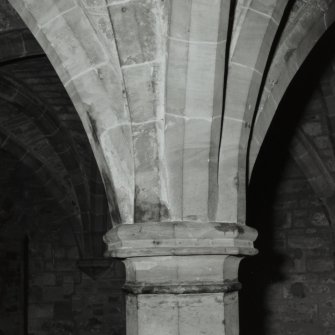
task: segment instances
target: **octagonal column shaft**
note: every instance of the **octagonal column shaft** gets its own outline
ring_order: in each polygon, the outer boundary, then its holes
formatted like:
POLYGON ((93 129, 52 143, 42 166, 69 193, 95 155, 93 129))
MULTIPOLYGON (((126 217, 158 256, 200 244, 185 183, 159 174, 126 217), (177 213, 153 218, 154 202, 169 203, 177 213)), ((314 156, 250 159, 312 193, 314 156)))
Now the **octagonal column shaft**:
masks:
POLYGON ((256 232, 251 228, 233 224, 217 223, 170 222, 168 223, 146 223, 131 225, 122 225, 114 228, 104 237, 108 247, 107 255, 124 259, 126 270, 126 282, 124 288, 127 293, 127 335, 216 335, 220 334, 235 335, 239 334, 238 301, 238 291, 241 286, 237 279, 239 261, 246 255, 252 255, 257 252, 253 247, 253 242, 256 237, 256 232))

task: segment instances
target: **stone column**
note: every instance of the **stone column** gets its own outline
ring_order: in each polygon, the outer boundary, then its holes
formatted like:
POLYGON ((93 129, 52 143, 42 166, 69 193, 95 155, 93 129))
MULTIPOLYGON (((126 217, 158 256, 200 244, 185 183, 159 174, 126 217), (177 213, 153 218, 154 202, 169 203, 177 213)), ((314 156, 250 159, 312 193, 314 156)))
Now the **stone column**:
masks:
POLYGON ((121 225, 114 228, 106 234, 105 241, 108 246, 108 256, 124 259, 126 270, 126 282, 124 288, 127 293, 127 335, 217 335, 221 334, 230 335, 239 335, 238 300, 238 291, 241 286, 237 279, 239 262, 245 255, 254 255, 257 251, 252 246, 257 234, 255 230, 246 226, 224 223, 167 222, 165 223, 143 223, 131 225, 121 225))

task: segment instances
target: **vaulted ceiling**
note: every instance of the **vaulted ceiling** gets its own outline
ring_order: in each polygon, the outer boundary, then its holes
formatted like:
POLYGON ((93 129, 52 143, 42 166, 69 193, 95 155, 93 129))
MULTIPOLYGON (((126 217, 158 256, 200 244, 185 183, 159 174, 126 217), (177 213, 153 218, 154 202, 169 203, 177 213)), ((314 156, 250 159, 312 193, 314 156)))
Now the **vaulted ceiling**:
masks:
MULTIPOLYGON (((43 224, 47 221, 56 222, 67 222, 73 229, 78 238, 78 245, 83 257, 95 257, 103 252, 101 237, 110 227, 110 218, 104 188, 91 147, 81 121, 53 67, 29 30, 7 1, 0 1, 0 135, 1 147, 0 210, 1 228, 7 222, 21 222, 23 217, 35 218, 34 224, 43 224)), ((282 97, 291 80, 318 38, 322 35, 333 19, 335 9, 331 1, 296 1, 289 7, 287 23, 281 30, 275 56, 270 64, 262 63, 269 72, 262 83, 264 90, 258 101, 252 101, 259 109, 251 137, 250 166, 254 163, 267 129, 282 97)), ((334 127, 335 88, 334 67, 331 63, 318 83, 307 107, 305 116, 291 145, 291 152, 298 165, 304 172, 313 189, 324 202, 332 216, 335 212, 331 204, 335 193, 334 127)), ((239 62, 248 61, 239 47, 247 40, 248 29, 241 31, 240 40, 231 40, 235 52, 231 58, 231 67, 240 66, 239 62)), ((247 26, 249 17, 245 18, 242 5, 236 17, 247 26)), ((226 91, 244 93, 236 89, 232 80, 226 91)), ((226 102, 235 108, 233 93, 226 102)), ((124 57, 125 66, 131 65, 134 60, 124 57)), ((138 211, 138 220, 144 220, 146 213, 138 211)), ((131 93, 132 78, 129 74, 129 92, 131 93)), ((276 11, 270 19, 275 23, 276 11)), ((253 75, 256 79, 258 69, 253 75)), ((149 88, 143 84, 143 90, 149 88)), ((134 92, 134 101, 138 98, 134 92)), ((34 220, 22 220, 29 223, 34 220)), ((258 42, 266 43, 266 39, 258 42)), ((127 42, 123 47, 127 50, 127 42)))
POLYGON ((2 223, 26 222, 19 227, 7 224, 0 232, 16 230, 25 233, 35 231, 37 225, 68 224, 76 234, 79 249, 83 257, 95 257, 102 256, 104 249, 101 236, 110 228, 110 221, 104 188, 97 167, 96 162, 80 120, 62 84, 46 56, 24 24, 7 2, 2 1, 0 5, 0 41, 2 45, 0 56, 0 143, 1 152, 0 168, 2 172, 0 202, 2 223))

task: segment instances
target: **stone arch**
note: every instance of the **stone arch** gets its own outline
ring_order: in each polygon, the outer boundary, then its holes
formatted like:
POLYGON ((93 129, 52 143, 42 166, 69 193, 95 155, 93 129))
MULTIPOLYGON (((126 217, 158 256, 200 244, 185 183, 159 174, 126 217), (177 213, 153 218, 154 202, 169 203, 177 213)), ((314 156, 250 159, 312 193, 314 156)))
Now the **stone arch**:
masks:
POLYGON ((314 191, 316 195, 324 205, 328 213, 331 222, 335 222, 333 200, 335 196, 335 181, 333 177, 314 146, 301 129, 299 129, 294 137, 290 146, 290 152, 292 157, 305 175, 308 182, 314 191))
MULTIPOLYGON (((94 222, 91 222, 91 212, 95 209, 91 207, 89 186, 87 182, 90 176, 87 175, 85 168, 81 164, 72 139, 62 125, 54 118, 52 113, 45 104, 32 94, 28 88, 23 86, 12 78, 9 78, 6 73, 0 73, 0 89, 1 87, 0 99, 9 103, 17 107, 23 114, 32 119, 34 123, 50 144, 62 163, 65 170, 69 173, 73 198, 78 209, 78 215, 82 224, 83 230, 82 234, 89 234, 94 231, 94 222)), ((84 238, 85 242, 84 250, 89 254, 92 247, 89 237, 84 238)))
POLYGON ((226 88, 226 101, 225 105, 220 153, 220 160, 219 175, 223 180, 224 185, 228 183, 230 191, 222 193, 223 198, 219 202, 219 206, 222 210, 231 205, 231 197, 233 196, 237 205, 235 216, 237 222, 245 223, 245 198, 247 163, 245 158, 247 150, 251 126, 262 81, 265 69, 274 41, 285 11, 288 1, 237 1, 235 12, 234 25, 229 53, 229 63, 226 88), (236 185, 231 185, 234 180, 236 185))
POLYGON ((259 107, 256 113, 249 150, 249 174, 251 174, 262 143, 280 102, 287 88, 306 58, 317 43, 332 25, 335 19, 335 4, 331 2, 324 8, 315 4, 311 4, 309 9, 299 11, 295 17, 288 21, 272 61, 271 65, 267 74, 265 84, 261 94, 259 107))
POLYGON ((11 61, 9 60, 15 59, 34 56, 38 56, 44 53, 36 40, 32 35, 28 29, 18 29, 20 30, 6 32, 1 34, 0 37, 1 50, 0 53, 0 62, 11 61))
MULTIPOLYGON (((82 143, 73 143, 73 139, 60 121, 54 116, 54 112, 47 107, 47 102, 42 100, 32 92, 28 86, 11 77, 6 71, 2 71, 0 78, 1 93, 0 99, 16 107, 25 115, 33 120, 34 124, 41 132, 59 157, 65 169, 69 174, 72 187, 73 200, 79 210, 76 215, 81 222, 81 228, 75 229, 82 243, 80 251, 84 257, 101 257, 104 251, 104 245, 102 241, 102 236, 110 227, 110 222, 105 193, 97 168, 96 161, 89 156, 84 163, 77 150, 82 143)), ((18 29, 10 29, 0 34, 0 39, 3 46, 0 52, 0 62, 5 65, 17 61, 39 57, 46 57, 40 46, 29 30, 19 25, 18 29)))
MULTIPOLYGON (((317 46, 295 78, 285 94, 274 120, 271 124, 268 135, 261 149, 260 156, 256 163, 254 174, 251 179, 249 198, 249 224, 259 230, 259 237, 258 245, 260 252, 257 265, 257 258, 249 260, 253 265, 249 267, 254 271, 258 264, 266 270, 260 272, 260 279, 269 275, 271 279, 268 284, 268 297, 260 300, 260 305, 264 306, 267 311, 277 309, 269 307, 275 299, 277 305, 277 295, 283 297, 281 289, 291 277, 291 273, 300 272, 299 266, 296 262, 293 270, 287 270, 286 265, 293 266, 281 261, 289 255, 289 248, 295 248, 288 236, 296 229, 299 237, 304 244, 308 238, 308 228, 311 228, 316 237, 319 228, 312 228, 320 225, 320 235, 324 234, 330 238, 326 248, 332 256, 334 211, 334 145, 331 141, 332 129, 328 130, 327 121, 333 122, 332 115, 334 111, 333 96, 334 76, 329 79, 329 69, 325 67, 334 56, 334 48, 330 47, 333 32, 329 32, 328 36, 317 46), (326 95, 330 111, 326 107, 323 100, 326 95), (282 271, 271 271, 271 266, 282 271), (286 151, 290 146, 290 154, 289 158, 286 151), (326 91, 320 95, 320 87, 326 91), (263 215, 256 212, 269 212, 263 215), (268 257, 270 267, 266 266, 268 257), (292 134, 297 135, 290 140, 292 134), (278 278, 278 285, 270 283, 275 283, 278 278), (325 81, 324 77, 328 78, 329 82, 325 81), (276 263, 276 255, 279 256, 276 263)), ((252 276, 250 272, 248 277, 244 275, 240 278, 256 291, 256 285, 250 284, 252 276)), ((273 325, 273 318, 269 316, 267 321, 262 320, 259 325, 273 325)), ((306 266, 306 272, 310 271, 309 265, 302 260, 301 267, 306 266)), ((326 276, 334 274, 332 266, 326 276)), ((274 319, 280 320, 282 316, 279 312, 274 319)), ((249 294, 248 298, 252 301, 249 308, 255 305, 249 294)), ((247 334, 250 329, 249 325, 245 329, 247 334)), ((259 286, 266 287, 267 283, 263 283, 259 286)), ((260 288, 258 295, 265 291, 260 288)), ((299 262, 295 257, 289 256, 295 261, 299 262)), ((306 302, 309 295, 306 290, 306 302)), ((303 328, 298 326, 299 332, 303 328)))
MULTIPOLYGON (((186 178, 189 174, 183 170, 185 164, 196 173, 200 170, 202 185, 208 185, 208 157, 202 159, 200 166, 195 169, 184 158, 184 153, 194 159, 196 150, 192 147, 184 151, 184 146, 195 139, 193 134, 185 140, 185 132, 194 129, 184 125, 185 121, 171 121, 181 126, 175 131, 170 131, 166 137, 155 139, 154 144, 150 137, 153 132, 161 133, 165 131, 161 121, 164 102, 164 84, 168 87, 171 79, 171 94, 177 74, 168 71, 165 79, 165 52, 167 43, 171 57, 167 69, 179 62, 190 78, 187 59, 180 59, 173 53, 180 48, 193 56, 190 68, 199 66, 199 57, 203 57, 210 62, 214 71, 225 50, 224 46, 229 3, 222 0, 207 12, 215 16, 215 29, 209 28, 210 38, 202 42, 211 47, 209 54, 199 52, 199 47, 192 50, 187 46, 200 42, 196 39, 204 37, 197 27, 192 27, 191 34, 186 34, 190 20, 180 27, 179 12, 185 13, 189 19, 193 16, 198 18, 202 7, 183 6, 174 2, 172 7, 170 36, 166 36, 167 5, 157 2, 148 2, 148 8, 143 4, 134 4, 135 9, 129 7, 129 12, 146 10, 142 13, 146 20, 143 28, 149 36, 142 41, 135 38, 133 44, 124 33, 120 40, 122 29, 132 28, 133 21, 127 26, 118 13, 127 13, 128 9, 118 3, 99 1, 93 3, 89 1, 63 1, 59 2, 47 1, 42 7, 37 2, 10 1, 24 20, 44 49, 62 80, 80 115, 89 137, 103 176, 112 207, 121 206, 119 216, 115 207, 114 221, 126 223, 153 219, 170 218, 165 202, 170 199, 172 217, 177 219, 208 220, 207 201, 210 190, 199 190, 195 192, 194 183, 186 178), (133 115, 133 129, 130 122, 129 105, 133 108, 136 114, 136 88, 131 86, 136 71, 140 72, 141 80, 135 82, 139 85, 148 85, 146 76, 152 77, 149 91, 156 91, 152 96, 144 88, 145 103, 152 104, 159 100, 158 114, 155 119, 141 119, 142 115, 133 115), (140 183, 136 189, 134 165, 138 160, 143 165, 144 155, 140 149, 137 155, 133 152, 135 145, 143 141, 157 147, 152 150, 152 155, 156 157, 149 167, 150 171, 141 171, 141 166, 136 170, 141 177, 136 179, 140 183), (201 198, 201 209, 207 212, 200 215, 193 215, 192 211, 199 211, 200 204, 190 205, 190 196, 201 198), (159 162, 166 159, 168 167, 176 170, 176 164, 181 172, 174 172, 167 182, 165 167, 159 162), (113 25, 110 19, 112 14, 108 7, 114 6, 117 24, 113 25), (134 138, 141 130, 148 135, 141 138, 134 138), (161 151, 165 144, 168 152, 165 158, 161 151), (140 203, 135 214, 134 209, 136 203, 140 203), (225 13, 223 21, 218 13, 225 13), (130 52, 127 43, 134 47, 130 52), (176 138, 182 142, 181 147, 174 148, 180 144, 176 138), (143 187, 149 195, 141 191, 143 187), (125 81, 130 85, 125 88, 125 81), (183 202, 187 205, 179 207, 183 202), (175 184, 179 190, 174 189, 175 184), (172 179, 172 183, 166 186, 172 179)), ((198 145, 206 145, 206 148, 195 148, 203 156, 209 155, 208 132, 206 127, 203 141, 198 145)), ((200 122, 208 126, 208 120, 201 115, 194 123, 200 122)), ((188 93, 195 87, 190 84, 183 92, 188 93)), ((212 88, 207 98, 215 100, 212 88)), ((216 83, 215 73, 210 80, 212 84, 216 83)), ((207 15, 203 23, 207 20, 214 18, 207 15)))
POLYGON ((56 178, 53 172, 49 169, 47 164, 33 153, 26 149, 22 143, 18 139, 14 138, 12 134, 7 133, 3 127, 0 127, 1 145, 1 149, 11 152, 16 158, 33 171, 35 171, 35 175, 37 179, 39 179, 42 185, 47 185, 50 191, 54 198, 58 200, 58 202, 63 209, 72 212, 74 217, 78 215, 69 198, 64 195, 68 192, 65 192, 66 187, 62 181, 56 178))
MULTIPOLYGON (((125 145, 132 142, 130 135, 129 118, 123 86, 123 81, 115 44, 111 27, 106 18, 108 14, 106 6, 98 6, 98 12, 95 17, 101 20, 96 22, 90 21, 86 11, 94 10, 96 6, 90 6, 89 1, 81 3, 67 0, 56 2, 49 0, 42 3, 35 1, 10 1, 43 49, 54 67, 74 104, 90 141, 104 181, 114 222, 120 220, 118 205, 114 197, 125 199, 134 198, 133 170, 130 147, 125 145), (120 160, 113 159, 112 154, 118 156, 120 160), (111 49, 106 53, 105 45, 111 49), (112 174, 117 175, 117 178, 112 179, 112 174), (106 25, 100 24, 102 19, 106 25), (112 185, 116 183, 115 191, 112 185)), ((119 201, 129 207, 121 210, 123 222, 132 222, 133 214, 132 201, 119 201)))
POLYGON ((111 202, 120 206, 120 217, 114 213, 115 220, 130 223, 146 220, 176 219, 196 221, 220 221, 245 223, 244 197, 245 189, 245 159, 250 129, 250 125, 267 59, 287 2, 237 1, 234 24, 231 37, 229 29, 230 1, 221 1, 206 9, 206 15, 199 15, 205 8, 201 2, 195 1, 184 6, 172 1, 167 5, 151 2, 146 9, 144 4, 128 7, 117 3, 101 1, 47 1, 42 6, 33 1, 12 0, 10 2, 22 17, 49 57, 80 114, 102 172, 111 202), (148 34, 144 42, 140 37, 132 36, 135 42, 131 42, 124 30, 131 35, 134 28, 130 12, 146 10, 143 33, 148 34), (140 170, 144 154, 136 146, 143 140, 158 148, 150 152, 160 164, 153 164, 148 168, 151 173, 140 170), (156 119, 146 115, 137 115, 136 96, 139 92, 145 96, 142 102, 146 109, 154 101, 158 105, 156 119), (224 67, 224 62, 229 56, 224 118, 221 122, 224 67), (148 85, 147 76, 151 77, 153 94, 130 84, 134 80, 139 85, 148 85), (200 27, 211 27, 201 32, 193 20, 199 20, 200 27), (196 178, 201 187, 195 187, 190 175, 196 178), (205 85, 201 85, 196 73, 201 73, 205 85), (206 52, 199 49, 198 43, 208 46, 206 52), (145 137, 136 136, 140 130, 149 134, 145 137), (226 50, 226 41, 230 39, 230 55, 226 50), (146 188, 142 180, 156 185, 146 188), (177 93, 175 87, 181 81, 182 86, 177 93), (253 44, 248 43, 252 30, 253 44), (121 13, 130 21, 126 25, 121 13), (205 109, 198 113, 199 105, 205 109), (166 100, 167 113, 163 112, 166 100), (203 70, 204 63, 209 71, 203 70), (146 217, 142 212, 150 213, 146 217))

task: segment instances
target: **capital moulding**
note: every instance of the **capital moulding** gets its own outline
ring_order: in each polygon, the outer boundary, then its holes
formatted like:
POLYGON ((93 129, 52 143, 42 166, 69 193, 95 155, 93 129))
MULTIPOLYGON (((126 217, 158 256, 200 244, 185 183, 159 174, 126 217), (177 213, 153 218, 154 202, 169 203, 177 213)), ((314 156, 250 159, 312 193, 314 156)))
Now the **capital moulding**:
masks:
POLYGON ((155 284, 128 282, 123 286, 123 290, 128 293, 135 294, 183 294, 206 293, 215 293, 219 292, 226 293, 237 291, 241 289, 241 285, 238 281, 227 280, 222 283, 204 282, 199 283, 191 282, 181 282, 177 284, 165 283, 155 284))
POLYGON ((256 230, 247 226, 238 224, 218 222, 205 222, 207 223, 179 221, 181 222, 158 222, 139 223, 128 225, 119 225, 110 230, 104 237, 104 240, 107 245, 107 250, 105 256, 110 257, 123 258, 153 256, 167 256, 171 255, 175 256, 192 255, 239 255, 244 256, 257 254, 257 249, 253 248, 253 243, 257 236, 256 230))

